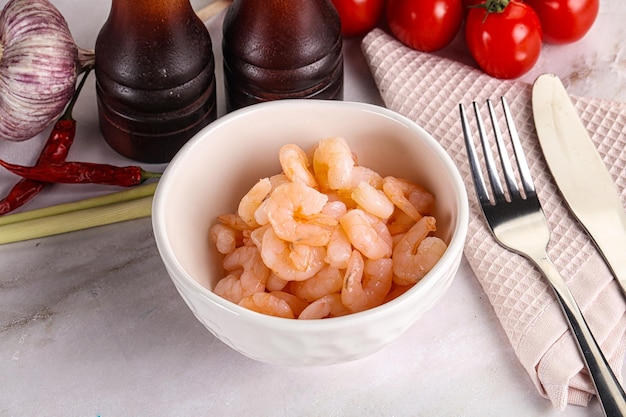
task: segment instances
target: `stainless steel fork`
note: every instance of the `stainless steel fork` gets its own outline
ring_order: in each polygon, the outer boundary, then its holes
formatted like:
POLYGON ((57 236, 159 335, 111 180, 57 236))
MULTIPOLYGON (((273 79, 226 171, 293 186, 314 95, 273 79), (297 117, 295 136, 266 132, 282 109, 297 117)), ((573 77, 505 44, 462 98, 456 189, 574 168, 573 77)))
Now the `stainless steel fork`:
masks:
POLYGON ((511 114, 506 101, 502 96, 502 105, 521 184, 520 190, 496 116, 492 103, 487 99, 487 104, 506 187, 506 191, 502 186, 485 127, 478 106, 474 101, 473 106, 487 172, 493 195, 491 199, 484 179, 467 116, 463 104, 459 106, 464 136, 475 188, 485 218, 496 240, 503 246, 531 260, 547 279, 553 289, 565 315, 595 387, 601 406, 606 416, 626 416, 626 395, 609 366, 590 330, 575 300, 557 269, 548 256, 546 251, 550 236, 550 230, 535 190, 532 179, 511 114))

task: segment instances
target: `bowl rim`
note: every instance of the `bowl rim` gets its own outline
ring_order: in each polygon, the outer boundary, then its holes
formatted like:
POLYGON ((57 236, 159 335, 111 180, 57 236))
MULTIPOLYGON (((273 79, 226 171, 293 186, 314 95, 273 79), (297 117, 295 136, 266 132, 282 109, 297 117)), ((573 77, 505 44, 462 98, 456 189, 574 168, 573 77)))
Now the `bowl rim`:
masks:
POLYGON ((281 327, 293 331, 314 331, 318 329, 326 329, 341 328, 347 325, 353 325, 355 320, 366 321, 373 315, 379 317, 391 314, 400 305, 409 301, 409 294, 428 291, 436 282, 434 277, 439 270, 448 266, 455 261, 455 257, 461 256, 468 231, 469 208, 466 188, 458 168, 449 154, 433 136, 418 124, 407 117, 385 107, 374 104, 350 101, 340 101, 313 99, 286 99, 255 104, 236 110, 221 117, 196 133, 175 155, 165 169, 155 191, 152 207, 152 220, 153 234, 162 260, 171 278, 187 285, 191 285, 198 295, 235 315, 248 320, 267 320, 268 325, 281 327), (162 209, 165 203, 165 195, 170 186, 169 179, 174 168, 182 164, 186 155, 193 152, 198 143, 212 132, 245 116, 250 113, 275 110, 284 107, 316 107, 320 106, 339 109, 351 108, 358 111, 371 112, 395 120, 406 127, 419 133, 424 139, 429 147, 433 148, 448 171, 452 182, 456 188, 456 202, 457 206, 456 221, 448 248, 440 260, 417 284, 395 299, 376 307, 363 311, 339 317, 311 320, 298 320, 275 317, 255 312, 224 299, 199 283, 186 271, 167 242, 167 234, 162 209), (169 271, 176 271, 175 276, 169 271))

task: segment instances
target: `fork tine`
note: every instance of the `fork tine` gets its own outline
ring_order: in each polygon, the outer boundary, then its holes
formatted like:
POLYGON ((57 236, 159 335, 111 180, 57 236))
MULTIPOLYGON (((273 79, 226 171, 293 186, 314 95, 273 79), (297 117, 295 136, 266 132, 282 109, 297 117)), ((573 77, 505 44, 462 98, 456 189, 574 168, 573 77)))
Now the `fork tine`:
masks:
POLYGON ((489 137, 485 129, 484 124, 477 103, 473 102, 473 106, 482 147, 486 165, 486 169, 490 180, 492 190, 494 194, 494 203, 503 199, 505 199, 503 188, 498 175, 498 172, 491 148, 489 141, 489 137))
POLYGON ((478 198, 481 205, 490 204, 490 199, 480 167, 477 154, 466 113, 463 104, 459 104, 462 127, 472 176, 478 198))
POLYGON ((530 171, 520 140, 509 106, 505 98, 501 96, 502 105, 504 110, 505 118, 516 158, 517 164, 520 174, 520 176, 524 191, 527 196, 535 194, 535 189, 530 171))
MULTIPOLYGON (((491 100, 489 98, 487 101, 488 110, 496 140, 497 147, 504 176, 507 186, 511 198, 520 198, 520 193, 507 149, 502 135, 494 108, 491 100)), ((507 127, 508 125, 508 119, 507 121, 507 127)))

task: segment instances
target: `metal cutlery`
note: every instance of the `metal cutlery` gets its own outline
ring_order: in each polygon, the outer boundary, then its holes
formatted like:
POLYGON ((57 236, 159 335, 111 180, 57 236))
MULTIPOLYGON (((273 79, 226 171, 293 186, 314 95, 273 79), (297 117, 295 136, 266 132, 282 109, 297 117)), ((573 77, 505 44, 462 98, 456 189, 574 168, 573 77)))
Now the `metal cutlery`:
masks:
POLYGON ((624 292, 626 291, 626 214, 615 185, 606 167, 580 119, 563 85, 555 74, 543 74, 537 78, 533 86, 532 94, 533 114, 539 141, 548 165, 556 183, 571 211, 585 229, 600 252, 624 292))
POLYGON ((485 219, 494 237, 502 246, 527 258, 541 271, 551 286, 568 322, 595 388, 599 401, 606 416, 626 416, 626 395, 609 366, 599 346, 595 340, 580 310, 565 281, 547 254, 547 247, 551 232, 535 190, 530 172, 509 107, 503 96, 502 104, 513 151, 521 183, 520 189, 503 136, 498 125, 495 110, 490 100, 486 101, 488 108, 506 188, 502 186, 488 136, 476 101, 473 106, 492 196, 486 185, 464 105, 459 106, 463 131, 475 188, 485 219))

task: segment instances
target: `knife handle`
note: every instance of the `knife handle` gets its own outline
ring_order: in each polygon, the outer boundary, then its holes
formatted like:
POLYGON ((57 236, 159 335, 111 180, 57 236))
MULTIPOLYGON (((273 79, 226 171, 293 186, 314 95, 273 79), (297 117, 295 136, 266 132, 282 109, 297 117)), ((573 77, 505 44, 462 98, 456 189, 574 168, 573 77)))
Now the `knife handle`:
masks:
POLYGON ((536 264, 550 282, 565 315, 587 368, 601 406, 606 416, 611 417, 626 416, 626 395, 622 387, 612 371, 600 348, 586 322, 573 296, 569 290, 564 280, 552 262, 547 256, 535 260, 536 264))

